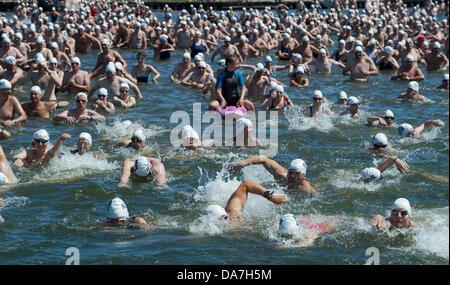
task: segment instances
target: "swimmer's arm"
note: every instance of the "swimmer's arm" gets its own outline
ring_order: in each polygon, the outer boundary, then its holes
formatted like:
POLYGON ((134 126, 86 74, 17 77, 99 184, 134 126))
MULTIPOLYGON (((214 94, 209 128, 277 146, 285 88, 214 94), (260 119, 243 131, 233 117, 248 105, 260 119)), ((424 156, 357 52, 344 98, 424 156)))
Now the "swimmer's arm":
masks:
POLYGON ((449 61, 447 57, 442 53, 441 54, 442 58, 444 62, 445 63, 443 67, 438 70, 440 71, 445 71, 449 65, 449 61))
POLYGON ((265 110, 268 110, 272 104, 273 101, 271 96, 270 95, 266 97, 261 104, 261 108, 265 110))
POLYGON ((445 125, 441 120, 427 120, 423 122, 419 127, 415 128, 415 135, 419 136, 426 130, 433 126, 441 127, 445 125))
POLYGON ((118 148, 127 146, 131 141, 132 140, 124 140, 122 141, 117 143, 113 145, 114 148, 118 148))
POLYGON ((306 236, 306 241, 300 243, 296 243, 291 246, 295 247, 309 247, 313 245, 315 240, 314 236, 309 233, 307 233, 306 236))
MULTIPOLYGON (((244 180, 239 186, 229 199, 226 207, 226 211, 230 216, 231 220, 240 214, 246 203, 248 198, 248 194, 250 193, 264 197, 264 195, 268 190, 262 186, 256 183, 249 180, 244 180)), ((278 205, 282 205, 287 199, 286 195, 280 194, 272 194, 272 198, 268 201, 278 205)))
POLYGON ((301 87, 303 86, 299 84, 293 79, 291 79, 290 82, 291 86, 297 87, 301 87))
POLYGON ((181 80, 180 84, 186 86, 194 86, 197 85, 192 82, 191 81, 191 76, 192 76, 194 72, 190 72, 192 73, 189 73, 186 77, 181 80))
POLYGON ((240 162, 239 163, 230 165, 230 169, 232 170, 239 171, 243 168, 250 165, 257 164, 262 164, 265 168, 268 171, 277 179, 286 179, 287 175, 287 170, 285 169, 281 166, 275 161, 271 159, 266 156, 255 156, 240 162))
POLYGON ((403 174, 405 174, 409 172, 409 166, 404 162, 397 157, 396 156, 392 156, 377 166, 377 169, 382 173, 388 168, 394 164, 395 164, 398 170, 403 174))
POLYGON ((143 98, 143 97, 137 85, 132 82, 128 80, 127 80, 130 87, 134 92, 139 99, 143 98))
POLYGON ((21 78, 22 78, 24 74, 23 70, 19 69, 15 69, 17 70, 14 75, 11 79, 12 80, 9 80, 12 86, 15 87, 15 85, 20 79, 21 78))
POLYGON ((19 123, 23 122, 27 120, 27 116, 26 113, 22 107, 22 106, 19 101, 16 97, 12 96, 12 103, 14 112, 18 114, 18 117, 15 119, 11 120, 12 123, 19 123))
POLYGON ((13 157, 14 161, 13 162, 16 167, 22 167, 24 165, 23 160, 25 160, 28 156, 28 152, 25 150, 18 154, 17 154, 13 157))
POLYGON ((372 60, 370 58, 369 61, 369 68, 368 75, 378 75, 379 73, 379 72, 376 66, 372 60))
POLYGON ((154 166, 154 169, 152 169, 152 173, 154 174, 156 182, 159 184, 164 185, 167 183, 166 173, 165 169, 164 164, 157 159, 152 158, 148 158, 150 163, 154 166))
POLYGON ((31 76, 32 70, 30 70, 25 76, 20 79, 16 82, 16 86, 14 87, 21 86, 22 86, 28 82, 31 81, 31 76))
POLYGON ((89 90, 89 91, 87 95, 89 99, 95 92, 96 91, 100 88, 100 85, 98 81, 97 81, 95 85, 89 90))
POLYGON ((68 115, 68 110, 67 110, 65 111, 64 111, 61 113, 57 115, 56 115, 53 117, 54 121, 63 121, 67 119, 68 115))
POLYGON ((415 75, 412 77, 408 79, 416 81, 421 81, 425 79, 425 77, 421 70, 418 68, 417 67, 415 75))
POLYGON ((333 65, 340 66, 338 67, 345 68, 345 65, 339 62, 332 59, 329 59, 329 60, 332 64, 333 65))
POLYGON ((151 72, 155 74, 155 76, 151 79, 154 81, 155 81, 160 78, 160 74, 153 66, 149 65, 149 68, 151 72))
POLYGON ((371 223, 372 227, 374 227, 378 229, 383 229, 385 226, 385 221, 383 216, 379 214, 378 214, 372 219, 371 223))
POLYGON ((54 145, 47 153, 49 159, 54 157, 61 147, 62 143, 63 142, 72 137, 68 134, 62 134, 57 140, 54 145))
POLYGON ((382 125, 386 126, 386 122, 382 118, 374 116, 370 116, 372 117, 368 117, 367 120, 369 126, 382 125))
POLYGON ((129 186, 127 184, 129 179, 131 175, 131 170, 134 164, 135 159, 133 158, 129 159, 126 159, 124 162, 123 169, 122 167, 122 172, 119 184, 117 185, 120 187, 125 187, 129 186))

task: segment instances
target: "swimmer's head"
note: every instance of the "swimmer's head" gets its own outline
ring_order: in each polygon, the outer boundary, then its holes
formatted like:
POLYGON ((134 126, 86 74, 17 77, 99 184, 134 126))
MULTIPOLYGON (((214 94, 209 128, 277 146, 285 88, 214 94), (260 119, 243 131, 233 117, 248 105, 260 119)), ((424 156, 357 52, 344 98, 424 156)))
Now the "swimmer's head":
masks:
POLYGON ((213 219, 217 219, 222 222, 224 222, 228 221, 229 217, 225 209, 222 207, 218 205, 210 205, 206 208, 205 213, 205 215, 209 218, 213 219))
POLYGON ((320 103, 322 102, 324 98, 322 92, 319 90, 315 90, 314 93, 313 98, 312 96, 313 102, 314 103, 320 103))
POLYGON ((412 125, 406 123, 402 123, 398 128, 398 134, 404 137, 412 137, 413 133, 414 133, 414 129, 412 125))
POLYGON ((105 70, 105 74, 108 76, 113 76, 116 72, 116 68, 114 63, 113 62, 109 62, 106 67, 105 70))
POLYGON ((352 106, 354 107, 359 106, 359 102, 358 98, 354 97, 355 96, 351 96, 349 97, 348 97, 347 101, 347 105, 352 106))
POLYGON ((273 62, 271 57, 270 56, 266 56, 264 61, 266 65, 267 64, 270 63, 271 64, 273 62))
POLYGON ((140 177, 145 177, 149 174, 152 167, 151 163, 148 161, 147 157, 145 157, 141 156, 137 158, 134 165, 134 170, 136 175, 140 177))
POLYGON ((30 91, 30 95, 31 101, 35 102, 41 99, 42 91, 40 87, 38 86, 33 86, 30 91))
POLYGON ((304 76, 305 74, 304 68, 302 66, 298 66, 295 71, 295 75, 297 75, 304 76))
POLYGON ((12 92, 12 84, 6 79, 0 79, 0 92, 1 94, 10 95, 12 92))
POLYGON ((89 151, 92 145, 92 138, 90 134, 86 132, 82 132, 79 136, 77 143, 77 149, 79 154, 82 154, 89 151))
POLYGON ((46 148, 49 142, 50 138, 48 132, 44 129, 40 129, 34 133, 33 136, 33 140, 32 145, 37 148, 42 150, 46 148))
POLYGON ((8 184, 9 182, 8 178, 7 177, 4 173, 0 171, 0 185, 8 184))
POLYGON ((98 95, 97 95, 99 99, 106 99, 108 95, 108 92, 106 88, 100 88, 98 92, 98 95))
POLYGON ((118 198, 113 198, 109 203, 107 207, 106 214, 107 221, 108 220, 116 220, 123 221, 129 217, 129 215, 127 207, 125 203, 122 199, 118 198))
POLYGON ((75 97, 75 99, 76 101, 81 100, 86 102, 80 102, 82 103, 86 103, 87 101, 87 97, 86 93, 82 92, 79 92, 75 97))
POLYGON ((16 61, 15 57, 11 56, 7 56, 5 59, 5 61, 8 65, 15 66, 16 62, 16 61))
POLYGON ((390 110, 386 110, 383 116, 383 117, 386 121, 388 124, 394 121, 394 113, 390 110))
POLYGON ((226 66, 226 60, 224 59, 222 59, 218 61, 218 65, 222 67, 223 68, 227 67, 226 66))
POLYGON ((294 159, 290 164, 289 169, 288 167, 287 180, 288 184, 296 184, 306 179, 307 166, 305 162, 301 159, 294 159))
POLYGON ((278 231, 280 235, 284 238, 288 238, 289 239, 293 237, 298 229, 299 225, 297 218, 294 215, 290 214, 286 214, 280 219, 279 224, 278 231))
POLYGON ((407 88, 413 91, 418 92, 419 90, 419 83, 415 81, 411 81, 408 83, 408 87, 407 88))
POLYGON ((380 170, 374 167, 369 167, 371 168, 366 168, 362 171, 361 176, 361 180, 365 182, 370 182, 372 181, 381 179, 381 174, 380 170))
POLYGON ((337 99, 340 101, 346 101, 347 99, 347 95, 345 91, 340 91, 337 96, 337 99))
POLYGON ((146 140, 146 136, 143 129, 141 128, 139 128, 134 131, 131 138, 132 143, 144 144, 146 140))
POLYGON ((240 118, 236 123, 236 129, 237 133, 239 133, 245 131, 247 128, 247 131, 249 131, 253 130, 253 126, 252 122, 248 119, 244 118, 240 118))
POLYGON ((295 63, 300 60, 302 59, 302 55, 297 53, 293 55, 292 59, 295 63))
POLYGON ((195 147, 198 146, 199 138, 199 136, 197 132, 189 125, 185 125, 182 130, 182 137, 184 142, 184 146, 191 146, 195 147))
POLYGON ((445 75, 444 73, 443 80, 443 81, 447 81, 448 83, 449 79, 449 75, 447 72, 445 75))
POLYGON ((374 147, 378 149, 382 148, 386 148, 388 143, 388 140, 385 134, 381 133, 377 133, 372 139, 372 143, 374 147))
POLYGON ((190 62, 191 58, 190 53, 184 53, 183 56, 183 62, 190 62))

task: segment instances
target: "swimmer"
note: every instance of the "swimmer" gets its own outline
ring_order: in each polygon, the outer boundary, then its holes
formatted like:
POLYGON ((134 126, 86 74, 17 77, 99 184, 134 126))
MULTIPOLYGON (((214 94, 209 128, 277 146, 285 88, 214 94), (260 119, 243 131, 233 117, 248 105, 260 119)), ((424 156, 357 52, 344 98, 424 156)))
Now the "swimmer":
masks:
POLYGON ((360 104, 358 99, 356 97, 352 96, 350 96, 347 100, 347 108, 344 112, 339 115, 341 116, 345 115, 349 115, 353 118, 358 117, 359 113, 359 108, 360 104))
POLYGON ((165 168, 162 162, 157 159, 149 157, 139 156, 135 156, 124 161, 119 187, 128 187, 128 181, 132 173, 139 177, 150 177, 154 178, 157 183, 165 186, 167 181, 165 168))
POLYGON ((106 68, 109 62, 120 62, 126 70, 127 66, 127 63, 122 57, 119 52, 115 51, 110 48, 111 44, 111 41, 105 38, 101 42, 102 52, 99 53, 97 59, 96 65, 90 75, 91 79, 98 75, 103 74, 106 72, 106 68))
POLYGON ((426 54, 421 62, 422 63, 426 66, 428 72, 429 71, 444 71, 448 68, 449 64, 449 61, 445 55, 445 54, 440 51, 441 46, 439 42, 434 42, 432 47, 431 52, 430 52, 426 54))
POLYGON ((303 114, 308 117, 315 117, 320 114, 323 113, 328 115, 332 115, 333 113, 329 108, 322 106, 323 103, 325 99, 321 91, 319 90, 315 90, 314 92, 314 96, 312 97, 313 103, 312 105, 304 109, 303 114))
POLYGON ((430 120, 432 119, 424 121, 420 126, 419 126, 415 128, 412 127, 412 125, 406 123, 402 124, 398 127, 398 133, 403 137, 418 138, 422 135, 424 131, 434 126, 437 127, 442 127, 446 125, 440 120, 430 120))
POLYGON ((378 69, 374 63, 367 55, 363 54, 363 49, 358 45, 354 50, 355 61, 349 61, 348 59, 346 66, 343 71, 344 75, 350 75, 350 80, 361 81, 367 81, 369 76, 378 75, 378 69))
POLYGON ((174 69, 170 77, 171 81, 175 83, 176 84, 180 84, 182 79, 188 74, 191 69, 195 67, 193 62, 192 64, 191 59, 191 58, 189 53, 184 53, 182 62, 177 64, 174 69))
POLYGON ((347 95, 345 91, 340 91, 337 96, 337 101, 334 103, 337 105, 347 105, 347 95))
POLYGON ((298 66, 295 71, 293 75, 290 80, 290 84, 291 86, 300 87, 307 87, 309 84, 309 79, 304 75, 306 75, 303 67, 302 66, 298 66))
POLYGON ((96 102, 91 105, 91 109, 95 111, 104 111, 108 113, 114 113, 115 109, 114 104, 111 102, 107 101, 108 92, 106 88, 100 88, 97 97, 98 95, 96 102))
POLYGON ((258 164, 262 164, 269 173, 274 177, 277 182, 287 184, 289 188, 298 188, 304 192, 313 194, 317 194, 317 190, 309 184, 306 180, 306 173, 307 167, 305 162, 301 159, 296 159, 292 161, 288 170, 279 165, 278 163, 271 159, 265 156, 255 156, 246 160, 236 163, 230 165, 229 170, 233 172, 239 172, 243 168, 250 165, 258 164))
POLYGON ((344 69, 346 66, 340 62, 329 58, 328 54, 327 56, 327 52, 324 48, 320 48, 318 56, 317 59, 314 59, 307 64, 315 67, 315 72, 318 73, 330 73, 333 65, 338 66, 344 69))
POLYGON ((379 70, 398 70, 399 66, 397 60, 393 57, 394 51, 394 49, 389 46, 384 47, 384 51, 381 56, 377 59, 375 63, 379 70))
POLYGON ((405 93, 401 93, 398 97, 398 99, 415 101, 418 102, 427 102, 430 100, 429 99, 422 95, 421 95, 418 93, 419 89, 419 83, 415 81, 410 81, 408 84, 407 90, 405 93))
POLYGON ((272 88, 269 87, 269 93, 261 98, 261 108, 267 110, 278 110, 283 108, 287 106, 292 106, 294 105, 287 94, 284 93, 284 89, 281 85, 277 85, 272 88))
POLYGON ((197 132, 189 125, 185 125, 182 130, 183 145, 186 150, 202 151, 206 149, 199 147, 200 143, 199 136, 197 132))
POLYGON ((75 109, 71 109, 64 111, 53 118, 56 122, 62 121, 66 121, 71 124, 80 123, 88 121, 88 122, 97 121, 102 121, 106 119, 103 115, 99 114, 95 111, 87 109, 87 103, 88 101, 86 93, 80 92, 75 97, 76 105, 75 109))
POLYGON ((246 78, 245 85, 248 91, 248 96, 260 97, 264 95, 266 88, 268 85, 270 81, 270 79, 267 75, 267 71, 261 63, 258 63, 256 69, 253 74, 250 75, 246 78))
POLYGON ((133 133, 131 139, 127 139, 120 142, 114 145, 115 148, 123 147, 127 148, 131 148, 142 152, 149 152, 150 150, 145 144, 146 140, 146 136, 143 129, 141 128, 137 128, 133 133))
POLYGON ((378 214, 373 218, 371 222, 371 226, 379 230, 387 228, 391 229, 398 228, 405 228, 418 226, 418 224, 414 222, 410 219, 412 214, 411 206, 409 202, 406 198, 400 198, 395 200, 391 208, 391 212, 390 217, 384 218, 382 215, 378 214))
POLYGON ((120 92, 119 96, 114 96, 113 101, 116 106, 121 107, 127 109, 132 107, 136 105, 136 99, 133 97, 129 95, 130 89, 129 85, 124 82, 120 84, 120 92))
POLYGON ((387 155, 392 155, 397 151, 391 147, 388 146, 388 140, 385 134, 381 133, 377 133, 372 139, 372 147, 368 147, 364 150, 372 151, 378 154, 387 155))
POLYGON ((409 168, 408 164, 407 164, 401 160, 396 156, 392 156, 378 165, 377 167, 372 167, 366 168, 362 171, 361 176, 361 178, 357 181, 369 182, 382 179, 382 174, 383 172, 394 164, 395 164, 398 170, 401 174, 406 174, 409 172, 409 168))
POLYGON ((443 77, 442 82, 441 84, 434 87, 433 86, 433 90, 442 89, 449 90, 449 75, 447 72, 443 77))
POLYGON ((426 79, 419 67, 415 64, 415 60, 413 56, 409 55, 406 58, 405 63, 392 75, 391 80, 396 80, 398 79, 412 81, 418 81, 426 79))
MULTIPOLYGON (((0 186, 6 184, 13 184, 15 183, 9 168, 7 159, 3 149, 1 145, 0 148, 0 186)), ((0 198, 0 209, 3 205, 2 204, 2 200, 0 198)))
POLYGON ((231 38, 227 35, 224 39, 224 44, 215 50, 211 57, 211 62, 214 62, 214 58, 219 54, 220 58, 224 58, 226 59, 225 55, 227 55, 229 59, 231 57, 241 62, 244 62, 243 58, 242 58, 238 49, 235 45, 231 44, 231 38))
POLYGON ((122 199, 118 198, 113 198, 108 204, 106 211, 106 222, 99 222, 99 225, 104 227, 106 226, 117 227, 122 226, 133 227, 137 226, 140 228, 147 228, 148 225, 144 218, 140 217, 129 217, 128 209, 125 203, 122 199))
POLYGON ((153 49, 155 49, 155 54, 159 54, 159 60, 165 60, 170 59, 171 53, 175 51, 175 49, 172 44, 171 45, 168 41, 169 37, 165 34, 161 35, 158 41, 153 45, 153 49))
POLYGON ((236 123, 236 129, 237 135, 238 136, 234 137, 234 142, 235 146, 241 147, 260 146, 261 146, 261 144, 258 138, 256 138, 254 134, 254 130, 252 122, 248 119, 244 118, 240 118, 236 123))
POLYGON ((393 127, 397 127, 397 126, 394 122, 395 119, 394 114, 391 110, 386 110, 382 117, 372 116, 368 117, 367 119, 368 125, 369 127, 374 126, 378 126, 376 125, 382 126, 393 127))
POLYGON ((65 133, 60 136, 50 150, 47 149, 50 139, 48 132, 44 129, 40 129, 33 134, 33 140, 32 144, 33 148, 25 150, 18 154, 14 156, 14 165, 17 167, 21 167, 25 165, 29 167, 33 165, 40 165, 48 162, 57 154, 61 147, 62 143, 71 137, 70 135, 65 133))
POLYGON ((4 79, 0 79, 0 124, 5 127, 9 127, 18 123, 23 122, 27 120, 27 116, 20 103, 16 97, 12 95, 12 85, 8 80, 4 79), (14 118, 16 113, 18 114, 18 118, 14 118))
POLYGON ((316 238, 322 236, 331 232, 335 230, 334 226, 330 223, 326 222, 318 223, 314 223, 310 218, 304 219, 299 219, 295 216, 291 214, 286 214, 281 218, 279 222, 277 231, 281 238, 288 239, 288 240, 297 238, 299 231, 300 227, 305 227, 313 231, 315 233, 307 232, 305 235, 306 240, 299 242, 295 242, 291 247, 307 247, 312 246, 316 238))
POLYGON ((206 61, 201 60, 198 65, 193 72, 189 73, 181 82, 182 85, 191 87, 202 90, 203 95, 209 92, 214 92, 212 89, 214 85, 215 81, 213 74, 207 71, 206 61))
POLYGON ((115 96, 120 96, 120 85, 124 82, 128 84, 133 91, 136 97, 139 99, 143 98, 143 97, 137 85, 125 78, 120 77, 116 75, 116 68, 113 62, 109 62, 105 69, 105 77, 100 78, 90 90, 89 89, 88 98, 94 94, 98 89, 103 88, 107 89, 108 93, 108 101, 112 101, 115 96))
POLYGON ((86 132, 82 132, 79 136, 77 143, 77 149, 69 151, 73 154, 77 154, 82 155, 86 153, 90 153, 92 152, 96 158, 101 159, 105 156, 102 152, 93 152, 92 147, 92 138, 90 134, 86 132))
POLYGON ((265 198, 274 204, 279 205, 284 204, 287 200, 286 195, 282 194, 275 194, 274 191, 269 191, 262 186, 256 183, 249 180, 244 180, 230 197, 225 208, 218 205, 210 205, 206 208, 205 215, 213 219, 217 218, 220 222, 229 223, 237 222, 238 223, 243 223, 244 221, 242 211, 247 201, 249 193, 260 196, 265 198))
POLYGON ((131 75, 135 78, 136 78, 137 82, 145 83, 149 83, 152 82, 155 84, 157 84, 160 77, 160 73, 151 65, 149 64, 145 64, 146 53, 142 52, 138 52, 137 56, 138 64, 137 66, 133 66, 131 75), (153 78, 152 79, 152 74, 154 74, 153 78))
POLYGON ((39 86, 33 86, 30 91, 30 98, 31 102, 21 103, 22 109, 26 112, 27 116, 44 118, 49 119, 50 117, 50 113, 54 112, 58 108, 63 108, 68 106, 70 102, 64 101, 57 102, 53 101, 41 101, 42 96, 42 92, 39 86))
POLYGON ((81 69, 81 60, 77 57, 73 57, 70 62, 71 64, 71 71, 65 72, 62 81, 62 86, 60 90, 62 92, 66 92, 66 91, 70 94, 75 94, 79 92, 88 92, 90 89, 90 76, 88 72, 81 69))
POLYGON ((18 82, 18 80, 24 76, 24 73, 22 69, 16 66, 16 60, 13 56, 9 56, 5 58, 5 70, 1 71, 0 74, 0 79, 5 79, 9 81, 13 86, 18 82))

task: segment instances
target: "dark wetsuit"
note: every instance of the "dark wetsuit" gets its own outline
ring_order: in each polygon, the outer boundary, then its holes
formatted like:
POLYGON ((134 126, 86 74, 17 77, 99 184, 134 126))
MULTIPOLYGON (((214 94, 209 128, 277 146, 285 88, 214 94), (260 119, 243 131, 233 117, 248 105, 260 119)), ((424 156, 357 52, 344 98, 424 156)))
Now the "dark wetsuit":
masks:
POLYGON ((239 71, 230 72, 225 69, 218 76, 216 84, 216 88, 222 88, 222 94, 225 100, 226 100, 227 106, 236 106, 240 98, 240 94, 239 89, 243 86, 245 82, 242 73, 239 71))
POLYGON ((378 68, 380 69, 378 70, 390 70, 394 69, 394 67, 390 62, 386 61, 382 60, 384 61, 381 61, 378 68))
POLYGON ((202 42, 202 40, 200 44, 201 45, 195 45, 195 43, 194 42, 191 48, 191 58, 193 59, 198 53, 202 53, 206 52, 206 49, 202 42))

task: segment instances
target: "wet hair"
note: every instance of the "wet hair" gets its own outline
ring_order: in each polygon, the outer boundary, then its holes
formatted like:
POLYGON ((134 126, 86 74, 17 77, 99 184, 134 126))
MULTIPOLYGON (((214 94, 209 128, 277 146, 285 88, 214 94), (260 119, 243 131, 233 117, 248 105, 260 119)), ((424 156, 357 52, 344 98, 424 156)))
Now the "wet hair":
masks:
POLYGON ((146 54, 143 52, 138 52, 137 54, 137 58, 143 57, 145 59, 146 58, 146 54))
POLYGON ((238 57, 237 57, 233 55, 225 54, 224 57, 225 60, 227 65, 230 64, 235 63, 233 62, 239 61, 238 57))

